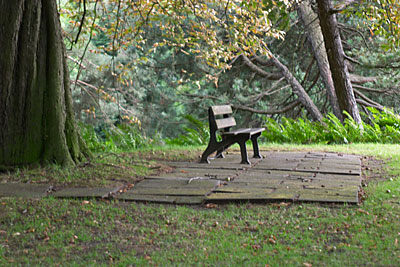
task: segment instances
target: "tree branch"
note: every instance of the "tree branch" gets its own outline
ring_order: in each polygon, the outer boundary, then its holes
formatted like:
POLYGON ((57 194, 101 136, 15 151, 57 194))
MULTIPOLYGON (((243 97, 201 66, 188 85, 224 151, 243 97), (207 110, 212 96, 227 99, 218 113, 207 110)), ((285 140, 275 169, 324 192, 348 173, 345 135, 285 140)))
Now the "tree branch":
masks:
POLYGON ((296 95, 301 103, 307 110, 310 114, 314 120, 322 121, 323 116, 317 107, 302 86, 294 76, 285 65, 280 62, 275 56, 271 54, 271 59, 274 63, 275 66, 280 70, 282 75, 284 76, 286 80, 292 87, 293 91, 296 95))
POLYGON ((245 106, 237 105, 232 105, 233 108, 236 109, 250 112, 258 114, 263 114, 268 115, 279 114, 284 113, 294 108, 300 104, 300 102, 299 100, 295 100, 287 105, 287 106, 281 109, 273 110, 259 110, 245 106))
POLYGON ((79 37, 83 27, 84 22, 86 15, 87 10, 86 7, 86 0, 83 0, 83 8, 84 8, 80 24, 78 30, 78 32, 74 41, 71 42, 71 45, 70 50, 71 50, 73 45, 76 44, 77 44, 79 37))
POLYGON ((358 90, 354 88, 353 89, 355 94, 359 96, 362 100, 377 108, 379 107, 381 111, 382 109, 383 111, 383 106, 376 102, 372 100, 363 94, 358 90))
POLYGON ((384 110, 382 106, 379 105, 379 106, 374 105, 370 103, 368 103, 368 102, 361 99, 356 99, 356 102, 361 105, 363 106, 372 107, 373 107, 379 110, 379 111, 383 111, 384 110))
POLYGON ((256 65, 252 62, 250 60, 246 55, 241 55, 242 59, 246 66, 248 66, 250 69, 258 74, 263 77, 270 80, 279 80, 283 76, 280 72, 278 73, 269 73, 265 71, 256 65))
POLYGON ((379 93, 385 93, 389 91, 388 89, 384 90, 381 90, 367 87, 355 84, 354 83, 353 88, 355 88, 366 91, 370 92, 379 93))
POLYGON ((361 84, 371 82, 376 82, 377 78, 378 77, 365 77, 355 74, 350 74, 349 72, 350 81, 351 79, 352 84, 361 84))

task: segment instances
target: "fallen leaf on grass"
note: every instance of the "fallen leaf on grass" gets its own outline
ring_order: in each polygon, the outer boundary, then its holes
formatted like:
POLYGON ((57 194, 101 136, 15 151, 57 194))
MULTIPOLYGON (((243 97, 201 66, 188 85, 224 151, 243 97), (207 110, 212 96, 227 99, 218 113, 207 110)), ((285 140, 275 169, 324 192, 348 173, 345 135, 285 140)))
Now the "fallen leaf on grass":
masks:
POLYGON ((280 203, 275 203, 271 204, 271 206, 278 207, 285 207, 291 205, 291 203, 287 202, 282 202, 280 203))
POLYGON ((302 264, 307 267, 312 267, 312 264, 305 262, 302 264))
POLYGON ((364 214, 369 215, 369 212, 367 211, 365 211, 359 208, 357 211, 364 214))
POLYGON ((151 259, 151 257, 147 255, 143 257, 145 258, 143 259, 150 261, 151 259))

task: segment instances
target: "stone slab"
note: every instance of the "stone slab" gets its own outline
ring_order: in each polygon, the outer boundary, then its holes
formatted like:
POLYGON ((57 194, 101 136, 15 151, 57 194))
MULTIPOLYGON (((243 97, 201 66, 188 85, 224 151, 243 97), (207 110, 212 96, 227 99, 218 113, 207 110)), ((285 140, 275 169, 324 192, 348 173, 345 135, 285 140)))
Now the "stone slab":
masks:
POLYGON ((51 190, 52 186, 48 184, 27 184, 5 183, 0 183, 0 197, 9 197, 32 198, 41 198, 46 197, 49 191, 51 190))

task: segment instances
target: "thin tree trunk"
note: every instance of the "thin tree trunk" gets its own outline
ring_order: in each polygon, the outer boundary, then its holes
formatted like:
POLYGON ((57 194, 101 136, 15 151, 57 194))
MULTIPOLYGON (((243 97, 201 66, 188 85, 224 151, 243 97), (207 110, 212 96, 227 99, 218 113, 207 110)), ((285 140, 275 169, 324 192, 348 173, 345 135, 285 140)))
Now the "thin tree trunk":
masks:
POLYGON ((286 80, 291 86, 294 92, 298 97, 298 98, 301 103, 307 110, 310 114, 313 119, 318 121, 322 121, 323 117, 321 113, 317 107, 302 86, 289 70, 286 66, 279 61, 275 56, 271 55, 271 59, 274 64, 279 70, 286 80))
POLYGON ((344 52, 337 22, 335 14, 332 12, 332 4, 331 0, 317 0, 318 8, 318 12, 322 33, 324 37, 325 48, 327 52, 328 58, 336 93, 338 100, 340 109, 348 112, 358 124, 362 125, 361 123, 361 119, 354 94, 347 67, 344 60, 344 52))
POLYGON ((77 131, 74 117, 69 77, 65 56, 65 49, 55 0, 0 0, 0 35, 2 39, 0 46, 0 90, 0 165, 6 166, 24 165, 34 163, 56 163, 66 165, 73 164, 83 157, 86 150, 85 146, 77 131))
POLYGON ((333 114, 341 120, 343 120, 343 116, 340 110, 330 69, 327 54, 325 49, 324 40, 320 26, 317 14, 312 10, 310 0, 304 0, 299 6, 298 11, 306 31, 309 42, 311 45, 313 53, 318 65, 320 72, 322 78, 324 83, 327 94, 328 100, 332 108, 333 114))

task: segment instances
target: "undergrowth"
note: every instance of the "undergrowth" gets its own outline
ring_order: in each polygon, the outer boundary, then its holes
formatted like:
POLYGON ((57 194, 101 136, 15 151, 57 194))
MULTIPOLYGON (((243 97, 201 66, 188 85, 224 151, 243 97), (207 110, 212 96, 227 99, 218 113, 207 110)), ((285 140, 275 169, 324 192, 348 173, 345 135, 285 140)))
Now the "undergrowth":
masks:
MULTIPOLYGON (((373 108, 369 108, 369 115, 363 114, 363 121, 361 125, 357 124, 349 114, 345 113, 345 119, 343 123, 331 113, 326 115, 321 122, 311 121, 303 118, 293 119, 284 117, 279 121, 266 117, 264 126, 267 130, 263 132, 261 142, 300 144, 338 144, 361 143, 383 143, 392 144, 400 142, 400 117, 389 110, 379 111, 373 108)), ((209 138, 209 127, 207 122, 201 121, 190 115, 184 117, 188 126, 183 126, 184 133, 175 138, 148 138, 137 125, 123 124, 111 127, 95 128, 93 126, 81 124, 81 130, 83 138, 90 149, 95 152, 102 152, 107 151, 112 152, 134 150, 145 148, 149 148, 162 144, 182 146, 192 146, 207 145, 209 138)))
POLYGON ((318 122, 307 120, 301 118, 297 119, 284 118, 279 122, 267 117, 265 126, 267 130, 263 132, 263 136, 269 142, 279 143, 308 144, 316 143, 327 144, 369 143, 400 143, 400 117, 389 110, 379 111, 373 108, 369 108, 370 115, 363 114, 363 121, 362 125, 357 124, 349 114, 345 113, 346 118, 343 123, 336 117, 332 114, 329 114, 323 118, 322 122, 318 122))

